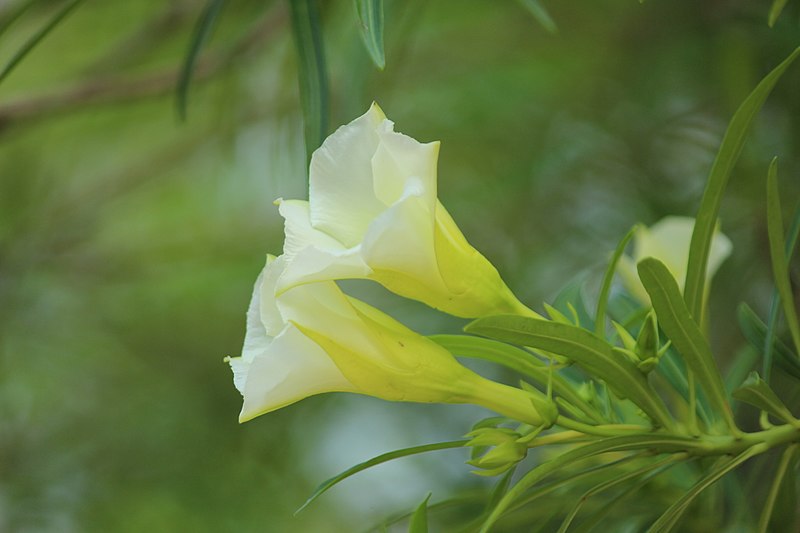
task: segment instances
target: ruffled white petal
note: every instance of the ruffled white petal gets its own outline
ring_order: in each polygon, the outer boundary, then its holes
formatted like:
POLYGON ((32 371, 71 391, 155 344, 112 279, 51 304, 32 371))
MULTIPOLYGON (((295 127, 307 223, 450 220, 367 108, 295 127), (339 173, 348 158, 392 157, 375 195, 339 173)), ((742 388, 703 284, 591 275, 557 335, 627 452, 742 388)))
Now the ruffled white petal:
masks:
POLYGON ((372 222, 362 244, 362 255, 365 262, 374 270, 394 271, 436 287, 443 286, 437 263, 434 241, 434 213, 427 204, 422 186, 417 180, 409 180, 403 197, 372 222))
POLYGON ((432 210, 437 198, 437 164, 439 149, 439 142, 423 144, 405 135, 391 131, 380 132, 380 142, 372 159, 372 170, 374 178, 374 188, 375 194, 386 206, 390 206, 400 199, 408 185, 410 179, 415 180, 421 187, 420 195, 432 210))
POLYGON ((246 382, 244 388, 244 403, 239 419, 243 422, 265 413, 281 408, 310 396, 328 392, 356 392, 355 388, 342 374, 323 349, 292 326, 289 326, 273 340, 268 350, 253 360, 246 371, 239 371, 246 374, 246 382))
POLYGON ((294 322, 327 338, 334 342, 351 348, 357 353, 376 356, 381 359, 380 348, 376 349, 375 339, 366 334, 362 322, 349 300, 333 281, 327 281, 297 286, 287 291, 280 296, 278 304, 282 315, 287 322, 294 322))
POLYGON ((335 238, 348 248, 357 245, 361 240, 369 224, 385 207, 376 197, 374 192, 371 162, 379 143, 378 129, 391 128, 391 124, 377 105, 373 104, 367 113, 348 124, 339 128, 313 153, 310 166, 310 185, 311 225, 335 238))
POLYGON ((321 249, 345 251, 345 248, 338 241, 324 232, 312 227, 310 217, 310 206, 307 201, 297 200, 286 200, 278 199, 279 212, 285 220, 285 231, 284 254, 287 258, 291 258, 308 246, 314 246, 321 249))
MULTIPOLYGON (((267 264, 262 272, 261 283, 257 285, 255 290, 259 293, 259 298, 258 309, 260 322, 267 336, 273 337, 277 335, 283 330, 285 323, 278 309, 275 296, 276 290, 276 285, 279 277, 284 270, 286 263, 285 257, 283 256, 276 258, 272 255, 268 255, 267 260, 267 264)), ((255 292, 253 298, 256 298, 255 292)))
POLYGON ((286 268, 277 281, 276 292, 279 296, 289 289, 300 285, 314 282, 338 279, 355 279, 368 277, 372 271, 365 263, 361 255, 361 247, 357 246, 351 249, 342 251, 334 251, 312 247, 307 247, 299 252, 290 260, 290 266, 286 268))

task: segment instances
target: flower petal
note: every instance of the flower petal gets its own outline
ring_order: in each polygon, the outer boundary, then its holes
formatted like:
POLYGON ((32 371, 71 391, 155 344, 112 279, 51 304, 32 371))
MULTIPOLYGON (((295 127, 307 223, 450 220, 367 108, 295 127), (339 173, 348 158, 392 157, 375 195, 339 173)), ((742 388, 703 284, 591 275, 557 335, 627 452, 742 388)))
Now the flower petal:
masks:
POLYGON ((402 198, 372 222, 362 244, 362 255, 366 264, 375 271, 395 272, 437 288, 437 290, 446 289, 439 272, 434 244, 434 214, 427 204, 424 194, 424 188, 418 180, 409 180, 402 198))
POLYGON ((248 366, 244 391, 244 403, 239 419, 241 423, 266 413, 281 408, 310 396, 327 392, 356 392, 355 388, 343 375, 321 347, 290 325, 279 335, 273 341, 266 352, 255 358, 248 366))
POLYGON ((312 227, 310 217, 310 206, 307 201, 297 200, 286 200, 281 199, 277 200, 279 207, 279 212, 285 220, 285 230, 284 255, 290 258, 308 246, 315 246, 322 249, 341 250, 345 249, 340 242, 324 232, 312 227))
POLYGON ((310 165, 310 188, 311 222, 312 226, 334 237, 348 248, 357 245, 361 240, 369 223, 386 207, 375 197, 371 161, 379 142, 378 129, 390 128, 391 124, 377 105, 373 104, 367 113, 348 124, 339 128, 313 153, 310 165))
POLYGON ((436 142, 423 144, 408 136, 392 131, 384 131, 379 134, 380 142, 372 159, 372 170, 374 178, 374 187, 375 195, 387 206, 394 204, 403 194, 408 184, 408 179, 416 179, 421 186, 421 195, 432 210, 436 202, 437 192, 437 163, 440 143, 436 142))
POLYGON ((292 288, 303 284, 327 280, 365 278, 370 275, 371 270, 364 262, 361 255, 361 247, 357 246, 351 249, 340 251, 331 251, 310 246, 300 251, 291 259, 290 263, 277 281, 276 294, 280 295, 292 288))

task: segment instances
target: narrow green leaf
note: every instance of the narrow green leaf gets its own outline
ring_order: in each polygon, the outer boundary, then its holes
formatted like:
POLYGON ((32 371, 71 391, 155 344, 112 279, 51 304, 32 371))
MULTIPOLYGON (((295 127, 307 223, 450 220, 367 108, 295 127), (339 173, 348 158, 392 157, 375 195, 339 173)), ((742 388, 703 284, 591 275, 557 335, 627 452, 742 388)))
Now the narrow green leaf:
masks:
MULTIPOLYGON (((747 304, 741 303, 737 310, 737 316, 740 328, 746 340, 755 348, 761 352, 764 348, 767 341, 768 327, 764 323, 747 304)), ((777 362, 780 367, 795 378, 800 379, 800 360, 785 343, 778 338, 774 337, 770 343, 768 343, 768 348, 777 355, 777 362)))
POLYGON ((383 37, 384 29, 384 4, 383 0, 355 0, 355 6, 359 21, 359 25, 363 41, 367 50, 376 66, 383 71, 385 65, 384 39, 383 37))
MULTIPOLYGON (((798 460, 800 456, 800 446, 796 443, 789 447, 794 449, 787 458, 788 464, 784 471, 782 482, 778 487, 773 502, 769 502, 773 508, 769 521, 769 531, 800 531, 800 523, 798 523, 798 496, 797 492, 798 460)), ((764 510, 766 512, 766 503, 764 510)))
POLYGON ((684 450, 697 446, 696 442, 690 439, 665 435, 647 435, 633 435, 607 438, 578 447, 570 449, 548 461, 537 466, 524 475, 506 494, 500 501, 489 516, 481 529, 482 533, 488 532, 492 526, 523 493, 551 474, 559 471, 568 466, 590 457, 604 453, 647 449, 666 453, 684 450))
MULTIPOLYGON (((769 384, 771 373, 774 341, 776 337, 777 324, 780 305, 780 296, 777 287, 773 291, 772 300, 767 323, 766 336, 764 340, 763 347, 764 360, 763 361, 763 370, 764 378, 769 384)), ((800 236, 800 205, 795 211, 789 233, 786 239, 785 248, 786 259, 787 263, 791 260, 797 243, 800 236)), ((797 363, 800 368, 800 361, 795 358, 791 362, 797 363)))
POLYGON ((0 82, 2 82, 29 53, 54 29, 83 1, 81 0, 71 0, 64 4, 50 19, 49 21, 24 42, 22 46, 16 51, 0 72, 0 82))
POLYGON ((583 288, 586 282, 586 274, 584 273, 575 277, 566 284, 560 291, 552 303, 553 307, 560 311, 563 315, 570 312, 570 308, 574 308, 577 313, 579 320, 579 325, 584 328, 592 331, 594 327, 594 321, 587 311, 585 302, 583 296, 583 288))
POLYGON ((180 121, 185 120, 187 112, 188 92, 192 77, 200 51, 210 36, 224 4, 226 0, 209 0, 200 15, 194 28, 178 79, 176 90, 176 108, 180 121))
POLYGON ((520 4, 524 7, 545 30, 552 34, 559 32, 555 22, 539 0, 518 0, 520 4))
POLYGON ((24 0, 24 1, 13 7, 8 14, 0 18, 0 36, 10 27, 31 7, 39 0, 24 0))
POLYGON ((774 507, 786 474, 789 469, 795 454, 798 449, 798 444, 792 444, 785 449, 782 456, 774 476, 773 481, 762 511, 757 530, 758 533, 767 533, 774 507))
MULTIPOLYGON (((434 335, 429 338, 449 351, 456 356, 481 359, 502 365, 529 378, 540 385, 547 386, 550 375, 547 365, 528 352, 519 348, 505 343, 478 337, 462 335, 434 335)), ((584 413, 597 422, 605 421, 598 411, 584 400, 576 391, 576 387, 560 375, 553 373, 552 378, 553 391, 573 405, 581 409, 584 413)))
POLYGON ((427 514, 428 502, 432 493, 428 493, 426 497, 417 508, 411 518, 408 531, 410 533, 428 533, 428 525, 427 514))
POLYGON ((769 27, 773 27, 785 6, 788 0, 774 0, 772 5, 769 11, 768 22, 769 27))
POLYGON ((659 461, 652 462, 641 467, 600 483, 585 492, 565 518, 560 527, 557 533, 565 533, 580 510, 585 502, 591 497, 614 487, 628 482, 651 471, 679 460, 683 456, 677 455, 671 455, 659 461))
POLYGON ((712 167, 698 212, 691 240, 684 295, 687 306, 691 314, 699 323, 703 324, 703 301, 705 296, 706 272, 711 243, 718 217, 721 200, 732 170, 740 154, 751 124, 777 81, 800 53, 800 46, 761 81, 740 106, 734 115, 728 127, 712 167))
POLYGON ((630 462, 641 457, 641 454, 631 454, 614 461, 602 462, 595 466, 582 470, 577 471, 571 470, 567 472, 565 476, 548 484, 526 492, 524 496, 520 498, 508 508, 508 512, 512 512, 528 505, 535 500, 547 495, 566 486, 577 486, 578 483, 585 480, 594 481, 594 478, 604 479, 614 467, 630 462))
POLYGON ((658 424, 665 427, 672 427, 672 418, 661 400, 649 385, 646 379, 633 362, 614 353, 612 346, 588 331, 575 326, 515 315, 497 315, 478 319, 467 326, 465 331, 507 342, 531 347, 564 356, 575 361, 590 374, 607 382, 620 396, 629 398, 654 420, 658 424))
POLYGON ((647 533, 665 533, 671 529, 694 500, 698 496, 707 488, 746 461, 752 457, 766 450, 766 445, 758 444, 749 448, 734 458, 723 460, 713 468, 684 494, 681 498, 674 503, 652 524, 647 533))
POLYGON ((633 226, 618 244, 610 260, 603 279, 597 305, 595 317, 595 333, 599 338, 604 338, 605 334, 605 316, 608 303, 608 298, 617 265, 626 247, 634 235, 638 226, 633 226))
POLYGON ((752 405, 775 416, 780 419, 795 425, 800 424, 783 402, 760 376, 755 372, 751 372, 747 379, 733 394, 734 398, 752 405))
POLYGON ((335 485, 351 476, 374 466, 396 459, 427 452, 464 447, 468 440, 458 440, 417 446, 393 451, 375 457, 367 461, 360 463, 325 481, 318 486, 307 500, 294 514, 296 515, 308 506, 320 496, 335 485))
POLYGON ((773 158, 769 168, 767 180, 767 218, 770 253, 772 264, 774 281, 783 305, 784 315, 794 343, 796 352, 800 352, 800 327, 792 293, 787 260, 787 256, 784 249, 785 241, 781 211, 777 177, 777 158, 773 158))
POLYGON ((745 380, 752 370, 759 358, 759 353, 748 344, 739 349, 735 354, 732 362, 725 377, 725 389, 730 394, 745 380))
POLYGON ((319 8, 317 0, 289 0, 293 33, 298 53, 298 71, 300 95, 304 121, 306 156, 309 161, 314 150, 321 145, 326 135, 328 126, 329 98, 327 73, 321 31, 319 8))
POLYGON ((681 297, 679 286, 665 265, 657 259, 651 257, 643 260, 637 264, 639 276, 651 300, 660 325, 663 330, 683 357, 689 369, 693 371, 698 383, 706 394, 711 404, 723 417, 732 431, 739 434, 726 394, 723 381, 712 354, 711 349, 697 322, 693 319, 687 306, 681 297))

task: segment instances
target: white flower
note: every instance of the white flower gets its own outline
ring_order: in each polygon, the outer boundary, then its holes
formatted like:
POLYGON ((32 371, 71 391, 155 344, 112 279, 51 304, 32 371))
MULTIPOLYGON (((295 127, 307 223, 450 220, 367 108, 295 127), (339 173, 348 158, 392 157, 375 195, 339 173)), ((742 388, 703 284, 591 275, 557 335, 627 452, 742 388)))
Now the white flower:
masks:
POLYGON ((415 333, 378 310, 343 294, 334 281, 327 281, 300 285, 275 296, 275 283, 286 270, 285 257, 270 258, 256 283, 247 316, 247 332, 241 357, 228 358, 234 374, 234 383, 245 399, 240 416, 242 422, 316 394, 328 392, 354 392, 393 401, 471 403, 485 406, 507 416, 532 424, 542 423, 544 412, 548 421, 556 414, 552 403, 543 396, 489 381, 463 366, 446 350, 432 341, 415 333))
POLYGON ((535 314, 517 300, 489 261, 470 245, 437 198, 437 174, 438 142, 423 144, 392 130, 394 125, 374 103, 367 113, 333 133, 311 157, 309 201, 278 200, 280 212, 286 222, 284 253, 290 265, 278 281, 278 292, 303 284, 324 280, 363 278, 375 280, 397 294, 417 300, 456 316, 469 317, 506 313, 535 314))
MULTIPOLYGON (((643 226, 638 228, 634 236, 633 257, 622 256, 618 270, 622 278, 623 283, 631 295, 646 305, 650 305, 650 299, 637 275, 636 264, 644 258, 653 257, 664 263, 675 278, 683 291, 688 264, 689 250, 695 219, 690 217, 669 216, 664 218, 649 228, 643 226)), ((721 231, 716 231, 712 241, 706 274, 709 281, 732 250, 732 243, 721 231)))

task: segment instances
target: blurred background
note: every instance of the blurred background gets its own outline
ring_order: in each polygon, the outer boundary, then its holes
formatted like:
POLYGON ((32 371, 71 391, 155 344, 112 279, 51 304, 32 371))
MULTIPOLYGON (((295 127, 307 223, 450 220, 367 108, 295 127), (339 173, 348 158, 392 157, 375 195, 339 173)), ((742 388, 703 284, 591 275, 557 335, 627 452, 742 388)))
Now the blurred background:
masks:
MULTIPOLYGON (((486 488, 485 481, 469 474, 464 451, 444 451, 399 461, 349 479, 295 518, 291 515, 319 483, 349 466, 395 448, 459 438, 482 413, 470 407, 399 405, 344 394, 316 397, 240 426, 236 421, 241 402, 222 357, 239 353, 244 334, 244 313, 266 253, 281 251, 283 229, 273 199, 306 197, 306 172, 297 66, 286 1, 240 0, 226 2, 197 60, 184 121, 175 109, 175 84, 205 0, 110 2, 88 0, 76 6, 0 84, 0 531, 360 531, 415 506, 432 489, 435 501, 451 493, 486 488)), ((331 97, 330 130, 359 116, 376 99, 401 131, 422 141, 441 140, 439 195, 471 242, 495 264, 521 299, 538 309, 572 279, 585 275, 590 295, 617 240, 636 222, 653 223, 668 214, 692 215, 729 117, 758 80, 800 44, 800 3, 791 1, 772 30, 765 23, 771 1, 605 0, 566 2, 544 1, 560 31, 549 33, 519 2, 474 0, 386 1, 386 69, 376 70, 361 41, 353 1, 320 2, 331 97)), ((764 210, 764 178, 770 158, 779 155, 785 209, 794 209, 800 188, 800 67, 794 65, 769 98, 732 179, 721 214, 723 231, 733 239, 735 251, 714 280, 712 324, 723 359, 742 343, 734 319, 735 302, 747 301, 764 316, 771 288, 764 210)), ((0 60, 3 64, 68 2, 0 1, 0 60)), ((346 286, 423 333, 457 332, 463 323, 386 294, 364 282, 346 286)))

